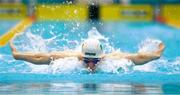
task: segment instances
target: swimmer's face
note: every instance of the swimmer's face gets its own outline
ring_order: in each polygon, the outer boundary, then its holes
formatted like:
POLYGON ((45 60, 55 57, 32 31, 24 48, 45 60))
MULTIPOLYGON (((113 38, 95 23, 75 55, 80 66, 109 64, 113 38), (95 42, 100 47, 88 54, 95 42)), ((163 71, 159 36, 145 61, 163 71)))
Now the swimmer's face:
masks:
POLYGON ((86 65, 86 66, 90 71, 94 71, 96 68, 96 66, 100 60, 100 58, 85 58, 84 56, 83 61, 86 65))

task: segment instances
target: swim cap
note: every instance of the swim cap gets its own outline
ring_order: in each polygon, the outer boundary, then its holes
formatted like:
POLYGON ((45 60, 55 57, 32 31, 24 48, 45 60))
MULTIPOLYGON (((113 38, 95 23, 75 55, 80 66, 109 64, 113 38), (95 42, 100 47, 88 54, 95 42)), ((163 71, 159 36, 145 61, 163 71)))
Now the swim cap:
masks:
POLYGON ((87 39, 89 40, 85 40, 82 45, 82 49, 83 57, 90 58, 101 58, 103 51, 101 43, 100 44, 99 40, 91 39, 87 39))

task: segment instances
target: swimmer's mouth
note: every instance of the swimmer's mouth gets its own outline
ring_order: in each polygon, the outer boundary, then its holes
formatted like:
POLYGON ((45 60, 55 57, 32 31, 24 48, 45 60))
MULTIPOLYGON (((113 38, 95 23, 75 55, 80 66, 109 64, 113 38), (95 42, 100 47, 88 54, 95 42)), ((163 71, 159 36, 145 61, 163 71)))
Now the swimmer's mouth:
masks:
POLYGON ((100 60, 99 58, 83 58, 83 61, 87 68, 90 72, 94 72, 94 71, 96 68, 96 66, 100 60))
POLYGON ((94 69, 92 69, 89 67, 87 68, 89 72, 94 72, 94 69))

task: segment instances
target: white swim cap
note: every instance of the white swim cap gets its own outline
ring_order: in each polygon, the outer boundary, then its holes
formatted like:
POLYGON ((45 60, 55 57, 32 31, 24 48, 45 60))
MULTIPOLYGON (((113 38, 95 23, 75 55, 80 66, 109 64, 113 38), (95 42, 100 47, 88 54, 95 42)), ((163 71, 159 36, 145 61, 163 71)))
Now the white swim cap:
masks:
POLYGON ((85 40, 82 45, 82 49, 83 57, 92 58, 101 58, 103 51, 101 43, 100 44, 99 40, 91 39, 87 39, 89 40, 85 40))

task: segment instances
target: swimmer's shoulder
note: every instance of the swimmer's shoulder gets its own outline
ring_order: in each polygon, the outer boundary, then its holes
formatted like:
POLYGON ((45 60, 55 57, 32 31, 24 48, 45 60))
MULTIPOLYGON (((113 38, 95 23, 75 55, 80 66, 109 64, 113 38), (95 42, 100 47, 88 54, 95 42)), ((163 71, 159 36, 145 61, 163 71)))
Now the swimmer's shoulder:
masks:
POLYGON ((77 51, 57 51, 55 52, 50 52, 50 56, 57 59, 59 58, 72 57, 77 57, 78 59, 82 59, 82 53, 77 51))
POLYGON ((109 59, 114 58, 116 59, 117 58, 122 58, 129 53, 117 52, 111 52, 113 53, 108 53, 103 55, 103 58, 111 58, 109 59))

